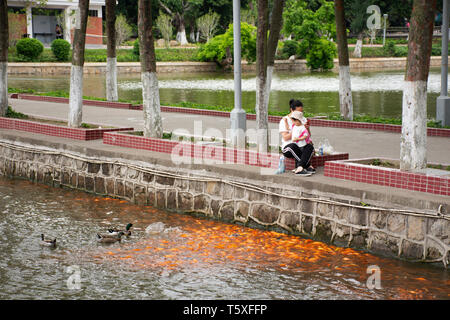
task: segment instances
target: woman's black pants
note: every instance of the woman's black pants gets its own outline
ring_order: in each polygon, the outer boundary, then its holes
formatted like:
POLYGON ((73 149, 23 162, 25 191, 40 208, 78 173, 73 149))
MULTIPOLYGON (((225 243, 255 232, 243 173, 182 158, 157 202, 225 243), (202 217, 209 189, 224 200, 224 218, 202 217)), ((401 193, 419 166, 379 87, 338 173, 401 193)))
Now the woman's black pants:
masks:
POLYGON ((310 162, 314 152, 314 148, 311 144, 307 144, 307 145, 303 147, 299 147, 296 143, 290 143, 283 148, 282 152, 285 157, 290 158, 294 158, 295 162, 295 166, 296 168, 300 166, 301 166, 305 169, 309 167, 310 166, 310 162))

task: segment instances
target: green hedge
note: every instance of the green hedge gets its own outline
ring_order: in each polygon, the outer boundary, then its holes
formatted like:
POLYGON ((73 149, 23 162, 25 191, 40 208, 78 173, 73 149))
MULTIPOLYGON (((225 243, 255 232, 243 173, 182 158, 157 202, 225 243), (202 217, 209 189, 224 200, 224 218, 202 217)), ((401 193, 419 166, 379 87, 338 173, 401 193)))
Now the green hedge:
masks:
POLYGON ((71 46, 69 42, 63 39, 55 39, 51 44, 51 49, 54 55, 58 61, 69 61, 69 58, 71 46))
POLYGON ((37 59, 41 54, 43 52, 44 48, 43 44, 38 40, 33 38, 25 38, 20 40, 19 40, 16 45, 17 54, 23 57, 25 59, 23 60, 33 61, 37 59))

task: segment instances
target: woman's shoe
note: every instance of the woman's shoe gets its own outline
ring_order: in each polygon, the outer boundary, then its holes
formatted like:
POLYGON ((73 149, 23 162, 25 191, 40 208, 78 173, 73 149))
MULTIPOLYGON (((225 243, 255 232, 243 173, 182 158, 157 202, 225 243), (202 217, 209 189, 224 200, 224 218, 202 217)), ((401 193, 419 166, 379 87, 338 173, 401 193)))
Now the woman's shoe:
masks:
POLYGON ((316 169, 312 167, 310 167, 306 169, 306 171, 312 174, 316 173, 316 169))
POLYGON ((306 170, 304 169, 301 171, 296 173, 297 175, 306 176, 311 176, 312 174, 306 170))

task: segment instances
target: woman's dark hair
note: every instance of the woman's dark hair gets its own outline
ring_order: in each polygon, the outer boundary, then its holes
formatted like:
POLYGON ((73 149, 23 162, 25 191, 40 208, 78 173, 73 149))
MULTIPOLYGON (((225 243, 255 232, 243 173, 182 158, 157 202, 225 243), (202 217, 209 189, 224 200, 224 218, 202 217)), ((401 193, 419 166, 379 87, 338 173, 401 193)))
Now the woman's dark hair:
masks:
POLYGON ((290 109, 293 110, 294 110, 298 107, 303 107, 303 103, 299 100, 292 99, 289 101, 290 109))

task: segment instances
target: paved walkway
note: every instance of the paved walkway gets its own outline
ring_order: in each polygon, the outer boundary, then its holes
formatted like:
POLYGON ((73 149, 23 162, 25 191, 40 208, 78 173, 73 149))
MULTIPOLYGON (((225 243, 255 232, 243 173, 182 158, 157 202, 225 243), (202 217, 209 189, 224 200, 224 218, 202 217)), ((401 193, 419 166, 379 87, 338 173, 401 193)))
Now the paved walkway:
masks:
MULTIPOLYGON (((401 134, 359 129, 348 129, 325 127, 311 127, 313 141, 318 142, 326 138, 336 151, 349 153, 350 158, 382 157, 394 159, 399 159, 401 134)), ((221 133, 226 138, 226 130, 230 125, 229 118, 183 114, 179 113, 168 113, 162 112, 164 131, 171 131, 183 129, 194 135, 194 122, 197 122, 197 132, 200 125, 203 135, 218 137, 221 133)), ((143 112, 139 110, 132 110, 87 106, 83 106, 83 122, 104 125, 127 127, 133 127, 137 130, 143 130, 143 112)), ((14 110, 30 115, 63 120, 67 120, 68 110, 68 104, 31 101, 27 100, 10 99, 10 104, 14 110)), ((450 139, 441 137, 427 137, 427 161, 450 165, 450 139)), ((255 128, 255 121, 247 120, 247 129, 255 128)), ((278 130, 278 124, 270 123, 270 129, 278 130)))

